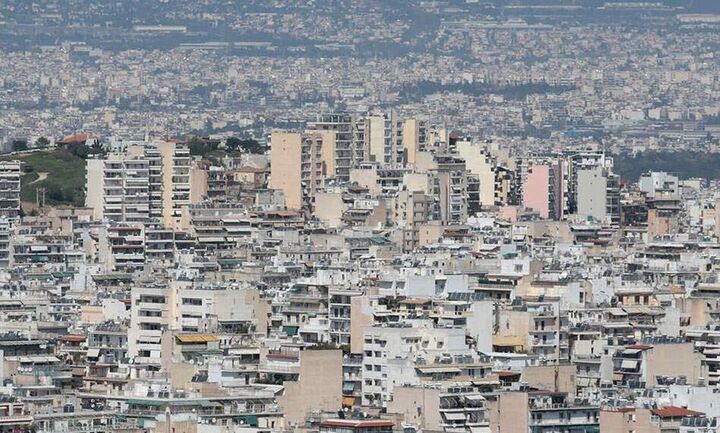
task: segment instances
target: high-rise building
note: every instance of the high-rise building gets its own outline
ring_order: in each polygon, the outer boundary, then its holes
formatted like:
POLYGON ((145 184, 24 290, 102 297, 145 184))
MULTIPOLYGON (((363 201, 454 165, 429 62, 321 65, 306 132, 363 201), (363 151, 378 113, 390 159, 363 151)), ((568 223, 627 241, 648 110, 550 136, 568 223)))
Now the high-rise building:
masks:
POLYGON ((433 171, 434 181, 434 193, 437 199, 436 202, 435 219, 444 222, 462 223, 466 221, 468 215, 467 188, 467 174, 465 168, 465 162, 463 159, 451 156, 444 156, 436 155, 437 169, 433 171))
POLYGON ((86 204, 94 209, 94 217, 99 218, 106 218, 113 221, 134 222, 144 222, 150 218, 149 169, 149 161, 141 156, 131 156, 123 154, 112 154, 106 159, 92 159, 87 161, 87 189, 86 204))
POLYGON ((416 161, 416 154, 426 150, 428 138, 428 125, 426 121, 417 119, 406 119, 402 124, 402 148, 404 149, 405 161, 408 164, 413 165, 416 161))
POLYGON ((0 163, 0 217, 5 217, 14 222, 20 216, 21 204, 21 185, 22 163, 19 161, 4 161, 0 163))
POLYGON ((366 153, 366 133, 364 124, 358 124, 349 113, 332 113, 330 114, 322 114, 317 117, 316 121, 308 123, 308 131, 317 132, 327 131, 334 132, 334 145, 332 166, 328 165, 327 177, 333 177, 342 182, 349 181, 351 168, 356 166, 365 159, 366 153))
POLYGON ((308 131, 304 133, 297 133, 274 131, 271 138, 271 167, 270 188, 283 191, 286 207, 290 209, 312 209, 314 196, 324 186, 326 178, 331 171, 337 161, 334 157, 337 143, 336 135, 330 131, 308 131))
MULTIPOLYGON (((405 160, 404 135, 404 130, 403 123, 397 120, 395 115, 392 111, 388 113, 372 113, 363 120, 365 124, 365 134, 367 154, 365 160, 370 161, 378 162, 384 167, 395 168, 403 165, 405 160)), ((418 141, 419 130, 413 140, 418 141)))
POLYGON ((477 181, 477 186, 473 189, 477 191, 477 200, 480 207, 494 206, 496 201, 495 195, 496 177, 496 160, 487 148, 478 143, 474 143, 469 140, 458 140, 455 145, 458 155, 465 160, 467 171, 475 177, 477 181))
POLYGON ((109 154, 105 159, 91 159, 87 161, 86 182, 87 187, 86 206, 93 208, 95 218, 124 222, 146 222, 152 220, 158 220, 168 227, 179 227, 183 208, 201 201, 207 193, 207 173, 193 164, 188 149, 184 145, 173 143, 159 143, 150 145, 129 147, 124 153, 109 154))
POLYGON ((564 216, 564 201, 565 195, 564 191, 565 187, 563 169, 564 165, 562 159, 552 159, 548 160, 533 160, 528 162, 526 171, 524 175, 522 193, 522 201, 524 206, 537 212, 542 219, 548 219, 561 220, 564 216))
POLYGON ((571 155, 569 168, 568 203, 568 213, 577 215, 583 218, 591 218, 601 223, 614 224, 619 224, 620 216, 619 177, 612 172, 613 159, 600 152, 588 152, 571 155))

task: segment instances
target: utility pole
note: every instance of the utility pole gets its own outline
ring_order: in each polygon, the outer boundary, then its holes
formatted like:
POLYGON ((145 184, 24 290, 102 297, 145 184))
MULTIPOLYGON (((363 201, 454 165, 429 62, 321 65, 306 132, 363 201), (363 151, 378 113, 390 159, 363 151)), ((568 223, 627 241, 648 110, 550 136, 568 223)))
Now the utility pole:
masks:
POLYGON ((37 188, 36 189, 36 208, 40 210, 44 208, 45 207, 46 189, 47 188, 41 187, 37 188))

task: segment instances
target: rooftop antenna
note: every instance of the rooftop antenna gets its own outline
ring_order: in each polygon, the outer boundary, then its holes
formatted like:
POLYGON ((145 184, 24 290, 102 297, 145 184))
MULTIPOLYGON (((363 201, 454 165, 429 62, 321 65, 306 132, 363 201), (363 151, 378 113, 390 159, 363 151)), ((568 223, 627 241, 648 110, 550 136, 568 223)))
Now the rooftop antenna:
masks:
POLYGON ((36 208, 41 209, 45 208, 46 196, 46 188, 42 187, 38 187, 40 188, 36 188, 36 208))

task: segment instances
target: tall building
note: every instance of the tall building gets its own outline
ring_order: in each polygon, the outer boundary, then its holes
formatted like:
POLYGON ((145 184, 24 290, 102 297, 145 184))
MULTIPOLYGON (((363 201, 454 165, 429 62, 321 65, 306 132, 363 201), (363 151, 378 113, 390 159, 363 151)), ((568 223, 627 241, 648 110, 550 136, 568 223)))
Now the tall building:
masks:
MULTIPOLYGON (((402 122, 397 120, 393 111, 386 113, 372 113, 363 120, 365 124, 365 134, 367 154, 365 161, 379 162, 382 167, 394 168, 402 166, 405 161, 404 135, 405 129, 402 122)), ((417 125, 413 128, 408 128, 409 138, 415 142, 410 146, 416 149, 420 146, 420 131, 417 125)))
POLYGON ((477 180, 477 188, 478 200, 480 207, 494 206, 496 201, 495 195, 496 175, 496 161, 488 149, 477 143, 474 143, 468 140, 460 140, 456 142, 456 149, 459 156, 465 160, 465 164, 468 172, 472 174, 477 180))
POLYGON ((142 156, 134 156, 115 154, 110 154, 107 159, 91 159, 87 161, 87 188, 86 205, 94 209, 94 217, 99 219, 104 218, 115 221, 132 222, 144 222, 150 218, 150 178, 149 161, 142 156))
POLYGON ((4 161, 0 163, 0 217, 5 217, 14 222, 20 216, 21 204, 21 178, 22 172, 21 168, 22 164, 20 161, 4 161))
POLYGON ((189 149, 183 144, 171 142, 162 142, 157 145, 160 154, 162 170, 163 223, 169 227, 177 227, 181 226, 182 209, 194 203, 200 202, 207 193, 207 173, 193 164, 189 149))
POLYGON ((612 172, 613 160, 600 152, 577 153, 570 158, 569 174, 568 213, 575 214, 582 218, 591 218, 601 223, 614 224, 619 224, 620 217, 619 177, 612 172))
POLYGON ((327 176, 336 178, 340 181, 345 182, 349 181, 351 168, 357 165, 365 159, 366 153, 366 133, 364 124, 358 124, 349 113, 331 113, 329 114, 322 114, 317 117, 316 121, 308 123, 308 131, 323 131, 334 132, 334 160, 332 164, 332 170, 327 170, 327 176))
POLYGON ((130 147, 123 153, 110 154, 104 159, 91 159, 87 161, 86 176, 86 206, 92 208, 95 219, 106 219, 123 222, 146 222, 152 220, 158 220, 168 227, 179 227, 183 208, 201 201, 207 193, 207 172, 193 165, 188 148, 180 144, 163 142, 151 145, 130 147))
POLYGON ((169 329, 171 318, 170 311, 172 307, 169 287, 162 285, 142 287, 134 287, 131 292, 131 323, 128 332, 128 357, 134 357, 135 363, 159 367, 161 360, 162 346, 161 342, 163 331, 169 329))
POLYGON ((542 219, 550 219, 559 220, 564 218, 564 208, 565 188, 563 168, 564 166, 562 159, 554 159, 552 160, 536 160, 530 162, 524 175, 522 193, 522 201, 524 206, 537 212, 542 219))
POLYGON ((434 172, 434 182, 433 191, 437 199, 436 204, 437 206, 434 219, 445 222, 462 223, 466 221, 468 214, 468 198, 467 179, 464 160, 451 156, 438 156, 436 158, 437 168, 434 172))
POLYGON ((406 164, 414 165, 416 161, 416 154, 426 150, 428 138, 428 125, 426 121, 417 119, 406 119, 402 124, 402 146, 404 150, 406 164))
POLYGON ((312 209, 314 196, 324 186, 326 177, 331 171, 337 161, 334 157, 337 143, 336 135, 328 131, 308 131, 304 133, 297 133, 274 131, 271 137, 271 169, 270 188, 282 191, 285 197, 285 204, 288 209, 312 209))

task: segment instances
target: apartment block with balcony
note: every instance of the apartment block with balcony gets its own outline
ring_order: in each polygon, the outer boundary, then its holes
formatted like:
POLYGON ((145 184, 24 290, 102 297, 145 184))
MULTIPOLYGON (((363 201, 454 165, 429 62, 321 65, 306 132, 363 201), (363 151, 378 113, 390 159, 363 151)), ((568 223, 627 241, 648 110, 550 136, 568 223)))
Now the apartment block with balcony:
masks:
POLYGON ((21 195, 20 197, 21 189, 22 163, 19 161, 4 161, 0 163, 0 217, 5 217, 14 222, 20 215, 21 195))
POLYGON ((128 356, 133 357, 136 364, 146 365, 150 368, 160 368, 162 347, 161 342, 163 331, 170 328, 171 310, 170 288, 165 285, 154 285, 156 286, 134 287, 131 291, 131 319, 128 331, 128 356))

